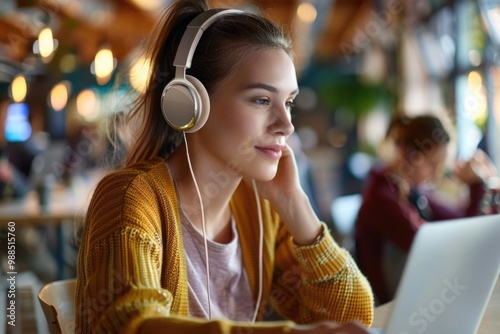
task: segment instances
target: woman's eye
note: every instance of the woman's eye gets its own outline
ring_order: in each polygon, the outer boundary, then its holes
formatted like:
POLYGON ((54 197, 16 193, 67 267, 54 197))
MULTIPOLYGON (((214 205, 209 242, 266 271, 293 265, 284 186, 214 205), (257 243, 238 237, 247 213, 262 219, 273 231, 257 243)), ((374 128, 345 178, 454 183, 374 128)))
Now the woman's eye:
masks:
POLYGON ((261 99, 256 99, 255 102, 256 103, 260 105, 269 105, 269 100, 266 98, 259 98, 261 99))
POLYGON ((292 110, 295 106, 294 102, 292 101, 288 101, 287 103, 286 101, 286 106, 288 110, 292 110))

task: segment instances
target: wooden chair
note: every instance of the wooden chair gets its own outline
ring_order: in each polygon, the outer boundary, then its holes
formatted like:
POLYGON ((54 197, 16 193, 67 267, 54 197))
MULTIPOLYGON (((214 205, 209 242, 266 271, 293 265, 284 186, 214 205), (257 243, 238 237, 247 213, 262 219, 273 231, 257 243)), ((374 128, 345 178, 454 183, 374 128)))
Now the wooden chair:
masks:
POLYGON ((76 287, 76 279, 67 279, 52 282, 45 285, 41 288, 38 294, 38 298, 40 302, 48 324, 50 333, 60 333, 64 334, 69 333, 74 333, 75 327, 74 321, 75 317, 74 302, 74 295, 76 287))

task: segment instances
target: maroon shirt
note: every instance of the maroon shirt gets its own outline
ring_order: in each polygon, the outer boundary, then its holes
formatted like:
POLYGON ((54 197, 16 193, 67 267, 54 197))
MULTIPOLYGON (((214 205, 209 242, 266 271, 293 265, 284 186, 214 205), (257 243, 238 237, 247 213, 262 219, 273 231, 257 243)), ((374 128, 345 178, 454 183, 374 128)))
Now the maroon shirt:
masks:
MULTIPOLYGON (((407 199, 401 197, 400 192, 393 176, 385 168, 377 167, 370 172, 363 195, 363 203, 360 209, 356 223, 355 232, 357 259, 359 267, 367 277, 380 303, 385 303, 394 297, 387 287, 384 277, 382 266, 385 244, 389 243, 407 255, 418 228, 428 221, 421 217, 419 209, 407 199)), ((450 208, 444 205, 427 193, 421 193, 425 197, 422 202, 427 203, 427 213, 431 213, 433 221, 451 219, 476 215, 480 214, 480 203, 484 193, 484 188, 481 182, 470 186, 470 194, 469 203, 460 208, 450 208)))

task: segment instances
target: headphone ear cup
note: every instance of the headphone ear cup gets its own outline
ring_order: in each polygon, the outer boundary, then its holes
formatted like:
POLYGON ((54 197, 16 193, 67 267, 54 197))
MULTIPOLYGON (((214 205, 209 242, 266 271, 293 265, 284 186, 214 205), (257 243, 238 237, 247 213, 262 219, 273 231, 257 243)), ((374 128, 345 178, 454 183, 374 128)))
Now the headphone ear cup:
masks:
POLYGON ((210 108, 210 104, 208 94, 205 88, 199 80, 191 76, 185 76, 187 78, 175 79, 168 83, 162 92, 161 101, 161 109, 164 117, 168 124, 175 130, 188 133, 194 132, 200 129, 207 121, 210 108))
POLYGON ((194 86, 195 90, 198 95, 199 99, 199 111, 200 115, 199 115, 198 119, 193 127, 185 131, 187 133, 192 133, 197 131, 203 127, 208 119, 210 111, 210 99, 207 90, 199 80, 192 76, 186 75, 186 80, 190 82, 194 86))

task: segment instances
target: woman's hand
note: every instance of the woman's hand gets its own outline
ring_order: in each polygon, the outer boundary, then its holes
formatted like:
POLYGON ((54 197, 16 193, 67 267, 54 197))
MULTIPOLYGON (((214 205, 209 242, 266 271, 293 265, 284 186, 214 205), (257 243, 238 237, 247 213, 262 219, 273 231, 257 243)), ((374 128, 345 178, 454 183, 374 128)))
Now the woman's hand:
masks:
POLYGON ((282 156, 279 162, 277 173, 272 180, 264 182, 256 182, 259 194, 263 197, 270 201, 273 208, 279 215, 288 228, 296 244, 303 245, 308 245, 314 242, 321 233, 322 227, 319 220, 314 211, 306 194, 301 187, 298 170, 292 149, 287 144, 282 152, 282 156))
POLYGON ((298 325, 292 328, 291 334, 343 334, 369 334, 368 330, 364 327, 356 323, 351 322, 346 324, 340 325, 336 323, 328 321, 324 321, 316 324, 308 325, 298 325))
POLYGON ((302 188, 300 184, 299 174, 295 160, 294 154, 290 146, 286 145, 282 151, 282 155, 280 159, 276 176, 272 180, 264 182, 257 182, 259 194, 270 201, 273 205, 278 205, 286 196, 291 195, 297 192, 302 192, 302 188))
POLYGON ((477 150, 473 157, 468 161, 457 164, 455 168, 455 175, 463 182, 470 185, 479 182, 483 182, 497 175, 497 171, 493 163, 489 158, 483 150, 477 150))

